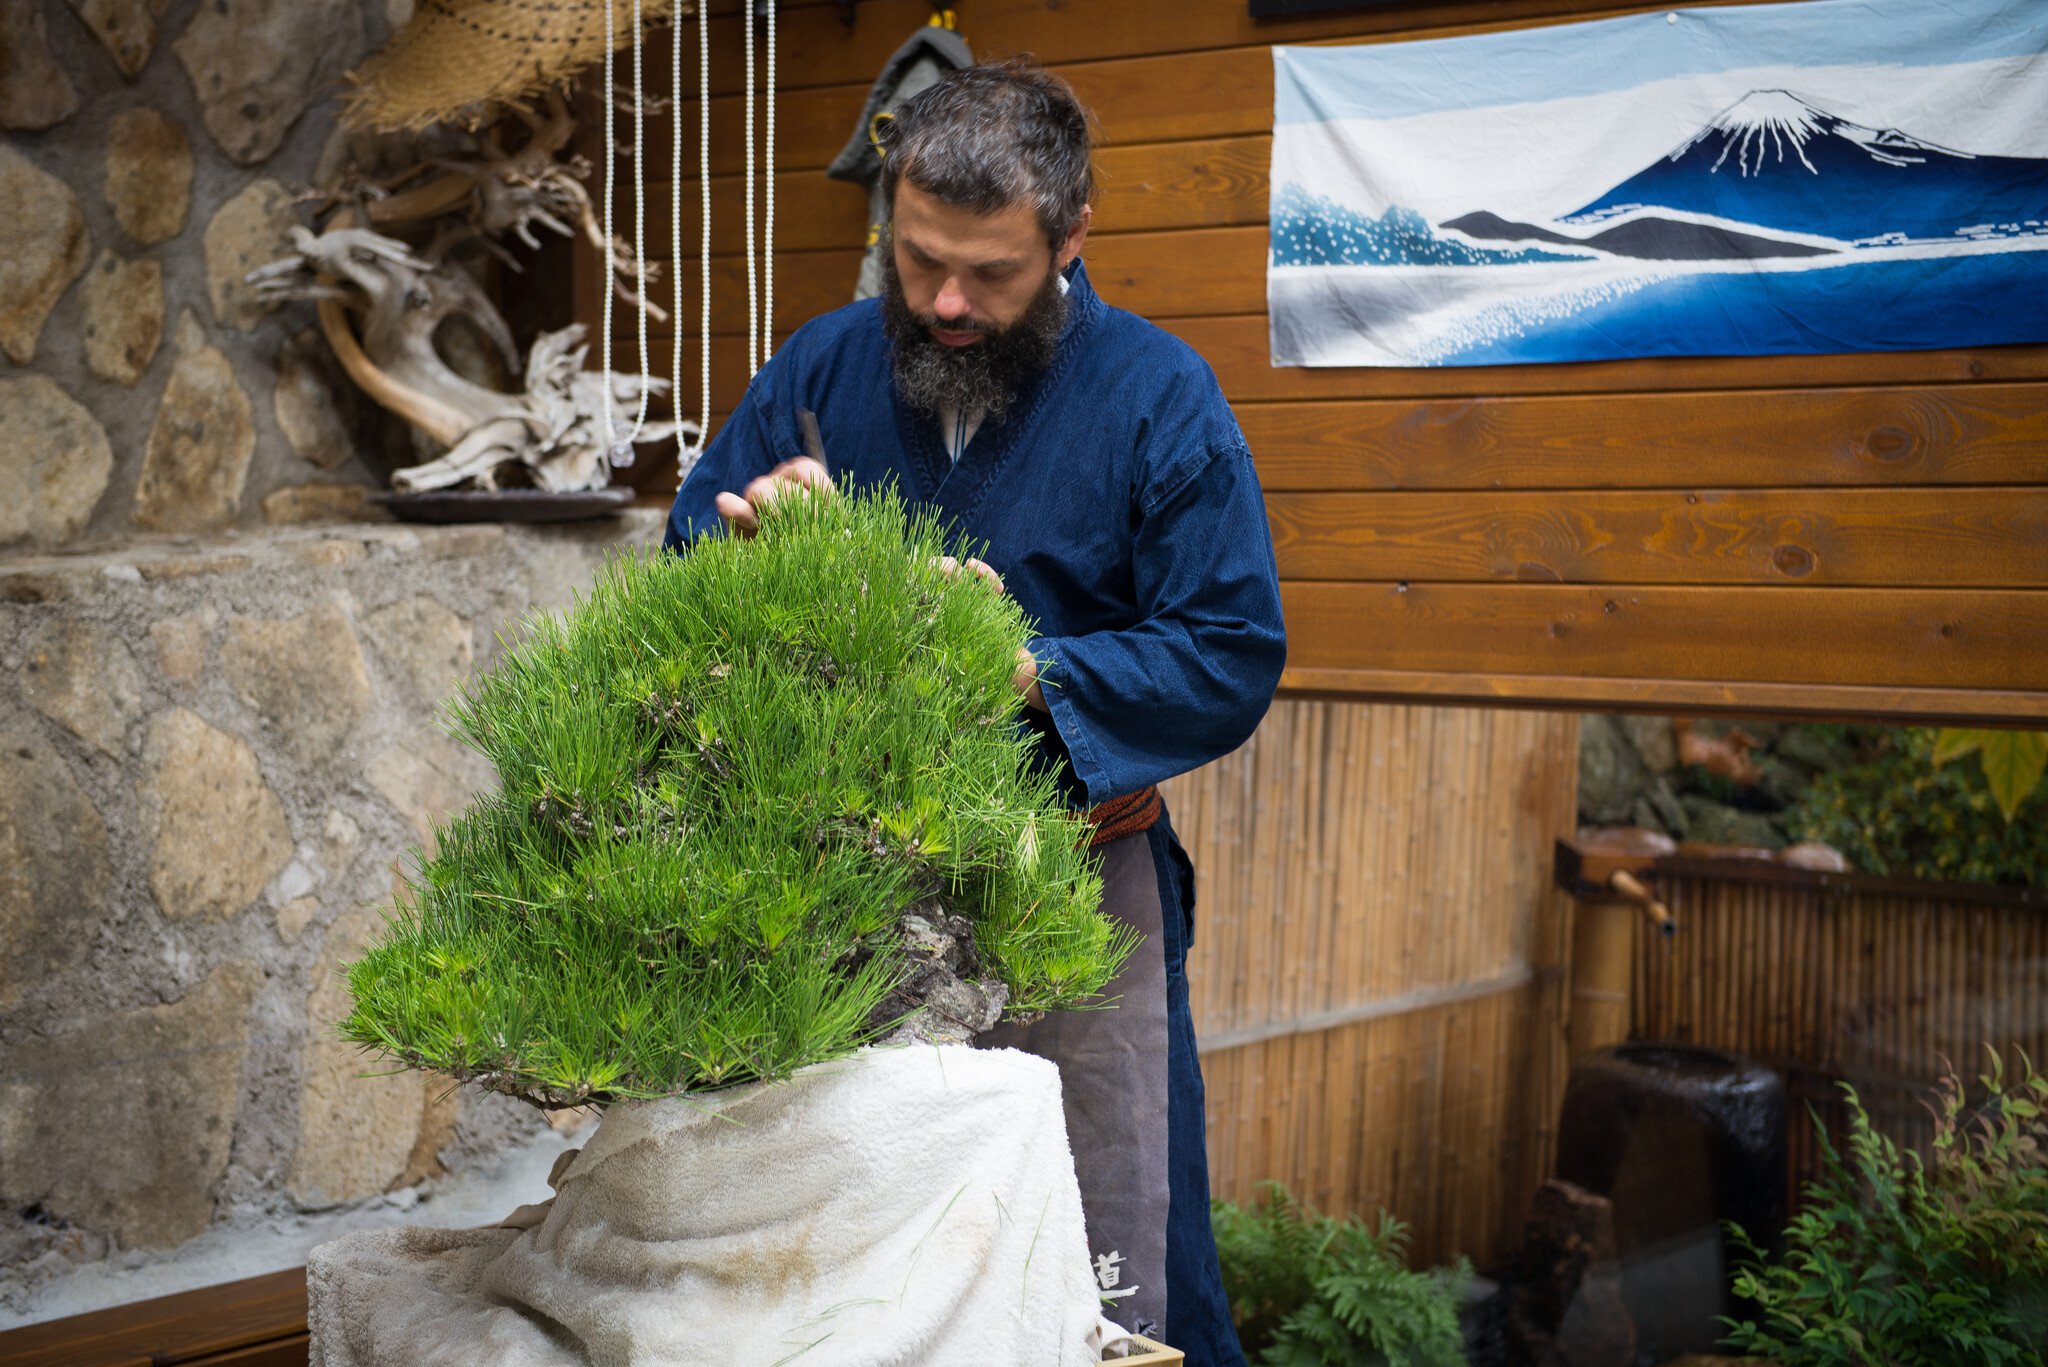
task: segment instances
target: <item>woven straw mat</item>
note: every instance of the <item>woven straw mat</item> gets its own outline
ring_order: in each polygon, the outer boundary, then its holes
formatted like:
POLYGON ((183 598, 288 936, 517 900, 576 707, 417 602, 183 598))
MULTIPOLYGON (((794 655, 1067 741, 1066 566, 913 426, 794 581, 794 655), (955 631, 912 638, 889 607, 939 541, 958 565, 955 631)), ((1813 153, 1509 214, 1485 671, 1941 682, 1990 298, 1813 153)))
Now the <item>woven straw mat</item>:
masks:
MULTIPOLYGON (((352 126, 383 131, 420 128, 449 119, 476 118, 487 103, 515 103, 563 83, 604 56, 606 45, 604 0, 420 0, 412 19, 348 77, 355 87, 345 98, 343 121, 352 126)), ((633 0, 614 0, 613 49, 628 42, 632 36, 633 0)), ((684 16, 695 13, 694 0, 642 0, 643 19, 659 19, 678 7, 684 16)))

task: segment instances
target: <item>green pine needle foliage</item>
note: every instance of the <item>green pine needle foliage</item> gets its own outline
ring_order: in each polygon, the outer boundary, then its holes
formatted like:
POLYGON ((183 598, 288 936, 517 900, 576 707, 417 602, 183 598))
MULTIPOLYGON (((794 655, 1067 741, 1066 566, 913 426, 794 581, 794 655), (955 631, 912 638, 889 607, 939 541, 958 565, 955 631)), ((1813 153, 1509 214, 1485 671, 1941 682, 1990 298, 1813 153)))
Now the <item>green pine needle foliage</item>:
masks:
POLYGON ((665 1096, 770 1078, 846 1054, 893 1024, 875 1014, 906 973, 898 926, 906 911, 949 911, 970 920, 985 974, 1007 985, 1012 1016, 1082 1006, 1102 990, 1135 942, 1099 911, 1101 885, 1084 822, 1061 806, 1052 776, 1033 770, 1010 677, 1029 630, 1020 608, 972 575, 946 576, 933 561, 948 548, 940 529, 887 494, 787 499, 766 514, 757 539, 709 538, 682 555, 628 552, 609 561, 585 603, 530 620, 527 638, 449 704, 450 731, 495 763, 501 786, 442 827, 383 939, 349 970, 355 1005, 342 1034, 409 1064, 552 1106, 665 1096))
POLYGON ((1382 1210, 1374 1227, 1354 1216, 1339 1220, 1304 1207, 1280 1183, 1267 1182, 1250 1208, 1219 1200, 1212 1203, 1212 1218, 1223 1279, 1243 1347, 1263 1367, 1461 1367, 1465 1360, 1458 1314, 1473 1274, 1467 1261, 1436 1271, 1413 1271, 1407 1266, 1408 1226, 1382 1210))
POLYGON ((2048 1084, 2022 1055, 2018 1075, 2009 1077, 2002 1058, 1991 1050, 1991 1071, 1978 1079, 1982 1106, 1973 1106, 1953 1069, 1938 1084, 1930 1107, 1936 1120, 1931 1163, 1882 1136, 1847 1083, 1850 1128, 1843 1150, 1836 1150, 1814 1117, 1824 1161, 1823 1175, 1806 1189, 1806 1205, 1788 1224, 1782 1254, 1768 1256, 1737 1226, 1731 1232, 1748 1257, 1734 1279, 1734 1293, 1753 1309, 1752 1317, 1730 1321, 1729 1345, 1789 1367, 2040 1367, 2048 1339, 2048 1084))

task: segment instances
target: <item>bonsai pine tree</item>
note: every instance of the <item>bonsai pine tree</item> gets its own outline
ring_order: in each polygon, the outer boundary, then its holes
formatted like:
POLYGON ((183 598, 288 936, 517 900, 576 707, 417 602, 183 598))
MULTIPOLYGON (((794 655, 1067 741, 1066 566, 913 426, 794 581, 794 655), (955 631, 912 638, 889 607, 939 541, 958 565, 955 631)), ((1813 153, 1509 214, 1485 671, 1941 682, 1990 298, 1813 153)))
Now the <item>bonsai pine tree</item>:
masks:
POLYGON ((451 733, 494 761, 501 786, 437 829, 435 847, 405 889, 385 938, 350 968, 354 1005, 342 1033, 401 1061, 553 1107, 676 1094, 783 1076, 880 1038, 909 1019, 950 1028, 925 1033, 958 1039, 996 1018, 1080 1006, 1102 990, 1135 942, 1104 915, 1085 823, 1064 809, 1015 722, 1022 703, 1009 681, 1028 627, 1019 607, 974 576, 942 571, 943 533, 886 494, 788 500, 767 512, 757 539, 709 538, 683 554, 625 553, 608 562, 585 603, 530 620, 528 637, 447 706, 451 733))

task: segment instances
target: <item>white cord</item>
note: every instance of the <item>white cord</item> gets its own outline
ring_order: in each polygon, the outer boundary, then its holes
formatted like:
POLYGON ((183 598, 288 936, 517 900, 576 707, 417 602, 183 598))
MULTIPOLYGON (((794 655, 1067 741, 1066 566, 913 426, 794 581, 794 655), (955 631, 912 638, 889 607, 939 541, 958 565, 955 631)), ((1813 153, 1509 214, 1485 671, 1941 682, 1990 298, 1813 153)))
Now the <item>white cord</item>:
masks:
MULTIPOLYGON (((699 73, 698 88, 699 121, 700 245, 700 416, 694 443, 678 432, 678 487, 686 478, 708 443, 711 424, 711 294, 710 81, 708 0, 697 0, 699 73)), ((672 15, 672 148, 670 187, 671 261, 674 310, 672 314, 671 397, 679 420, 681 412, 682 354, 681 331, 683 254, 681 249, 680 200, 682 141, 680 111, 684 103, 680 14, 672 15)))
POLYGON ((775 110, 777 46, 776 25, 777 0, 767 0, 766 58, 767 62, 765 104, 766 122, 763 173, 765 192, 765 206, 762 249, 764 264, 761 310, 762 319, 761 360, 764 365, 772 354, 774 317, 773 313, 775 184, 775 110))
POLYGON ((749 325, 747 358, 750 378, 759 370, 759 328, 755 201, 756 168, 755 159, 755 107, 756 89, 754 27, 751 0, 743 0, 741 9, 744 35, 744 152, 746 168, 744 178, 744 226, 749 325))
POLYGON ((616 34, 613 0, 605 0, 605 38, 603 62, 602 119, 604 169, 602 218, 603 246, 603 282, 601 288, 600 373, 607 377, 601 385, 600 407, 605 458, 608 462, 614 446, 611 385, 612 297, 614 183, 616 154, 614 123, 614 46, 616 34))
POLYGON ((632 72, 633 94, 633 168, 635 207, 636 318, 640 381, 637 407, 631 430, 624 442, 629 458, 632 445, 640 440, 645 428, 649 399, 648 301, 646 275, 645 135, 644 122, 645 96, 643 74, 644 22, 642 0, 633 0, 632 72))

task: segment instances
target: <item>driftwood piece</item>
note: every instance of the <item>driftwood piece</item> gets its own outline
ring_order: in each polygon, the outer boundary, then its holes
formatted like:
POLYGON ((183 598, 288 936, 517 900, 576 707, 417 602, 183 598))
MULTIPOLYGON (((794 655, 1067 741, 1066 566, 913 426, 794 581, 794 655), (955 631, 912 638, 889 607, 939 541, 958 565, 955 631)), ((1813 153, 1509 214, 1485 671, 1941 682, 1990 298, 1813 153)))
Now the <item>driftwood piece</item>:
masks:
POLYGON ((537 246, 536 227, 569 236, 579 231, 606 252, 615 290, 631 264, 619 242, 605 243, 581 180, 589 168, 555 159, 574 131, 567 107, 555 97, 542 114, 522 113, 530 134, 517 152, 507 152, 493 133, 481 139, 475 157, 435 157, 379 183, 334 186, 311 197, 327 216, 322 230, 294 228, 292 253, 249 274, 266 297, 317 300, 322 331, 350 376, 377 404, 399 415, 446 450, 438 459, 394 472, 393 486, 406 493, 464 486, 488 491, 512 481, 559 493, 606 487, 613 467, 631 464, 634 445, 698 432, 695 424, 644 420, 649 400, 666 392, 667 382, 648 375, 584 371, 588 351, 580 325, 545 334, 534 341, 523 367, 503 316, 452 254, 473 242, 504 256, 494 239, 509 234, 537 246), (456 372, 434 341, 443 324, 457 316, 470 322, 524 382, 520 392, 494 390, 456 372), (398 234, 432 235, 430 244, 418 247, 398 234))

